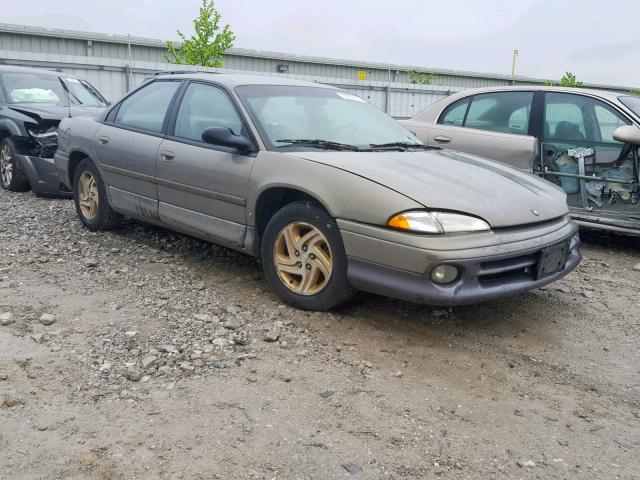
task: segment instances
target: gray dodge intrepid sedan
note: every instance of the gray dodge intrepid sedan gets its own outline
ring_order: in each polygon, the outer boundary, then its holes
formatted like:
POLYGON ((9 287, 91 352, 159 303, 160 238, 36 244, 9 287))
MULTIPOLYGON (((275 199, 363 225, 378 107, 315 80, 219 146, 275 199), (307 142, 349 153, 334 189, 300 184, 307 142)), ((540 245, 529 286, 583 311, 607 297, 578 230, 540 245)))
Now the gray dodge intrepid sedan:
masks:
POLYGON ((79 220, 90 230, 114 229, 123 215, 159 225, 260 257, 268 284, 285 302, 302 309, 325 310, 347 301, 357 289, 435 306, 477 302, 526 291, 552 282, 571 272, 581 259, 576 225, 569 219, 565 192, 543 179, 479 157, 427 147, 398 123, 353 93, 331 87, 280 78, 198 73, 161 75, 143 84, 96 118, 71 118, 61 121, 55 161, 61 180, 73 190, 79 220))

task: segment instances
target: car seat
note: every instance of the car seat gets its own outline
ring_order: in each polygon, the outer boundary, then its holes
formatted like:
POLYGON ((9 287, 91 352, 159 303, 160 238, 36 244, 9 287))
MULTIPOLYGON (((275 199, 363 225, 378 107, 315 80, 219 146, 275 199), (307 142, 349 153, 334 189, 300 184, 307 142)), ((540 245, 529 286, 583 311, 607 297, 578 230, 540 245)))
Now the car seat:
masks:
POLYGON ((584 140, 584 136, 580 129, 579 125, 576 123, 565 121, 560 121, 556 126, 554 137, 558 139, 569 140, 584 140))

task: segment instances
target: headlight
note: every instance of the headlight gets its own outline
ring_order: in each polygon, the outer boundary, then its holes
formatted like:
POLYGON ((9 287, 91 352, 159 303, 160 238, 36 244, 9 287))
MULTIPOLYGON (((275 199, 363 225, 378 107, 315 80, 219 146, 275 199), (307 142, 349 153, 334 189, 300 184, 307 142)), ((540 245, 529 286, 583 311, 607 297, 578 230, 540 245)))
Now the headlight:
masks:
POLYGON ((437 234, 489 231, 490 227, 488 223, 479 218, 456 213, 423 211, 408 211, 396 215, 389 219, 387 226, 409 232, 437 234))

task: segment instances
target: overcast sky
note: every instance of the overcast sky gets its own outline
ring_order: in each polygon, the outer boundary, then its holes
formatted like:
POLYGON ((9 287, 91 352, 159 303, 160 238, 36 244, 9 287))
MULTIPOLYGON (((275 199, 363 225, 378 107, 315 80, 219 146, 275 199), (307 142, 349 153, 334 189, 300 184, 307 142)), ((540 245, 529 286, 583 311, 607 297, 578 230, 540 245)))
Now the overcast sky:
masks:
MULTIPOLYGON (((217 0, 224 22, 230 24, 237 37, 237 47, 330 57, 508 74, 511 70, 512 51, 519 48, 517 74, 546 78, 558 78, 568 69, 582 81, 640 87, 640 7, 637 0, 509 0, 393 0, 324 0, 313 2, 301 0, 217 0)), ((22 2, 7 1, 0 22, 167 39, 174 39, 176 28, 190 34, 193 19, 198 13, 199 0, 31 0, 22 2)))

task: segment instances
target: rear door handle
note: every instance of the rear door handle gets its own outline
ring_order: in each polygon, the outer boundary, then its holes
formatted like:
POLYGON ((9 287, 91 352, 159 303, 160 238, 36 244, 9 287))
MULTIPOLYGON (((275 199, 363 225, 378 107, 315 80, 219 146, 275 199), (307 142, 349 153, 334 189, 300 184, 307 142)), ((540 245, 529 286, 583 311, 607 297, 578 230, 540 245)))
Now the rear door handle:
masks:
POLYGON ((434 137, 434 141, 441 143, 449 143, 451 140, 451 138, 446 136, 439 135, 434 137))
POLYGON ((98 139, 99 143, 103 145, 107 144, 110 140, 110 138, 106 136, 100 136, 98 139))
POLYGON ((164 150, 160 152, 160 156, 163 161, 168 162, 172 161, 175 157, 175 155, 173 152, 164 150))

